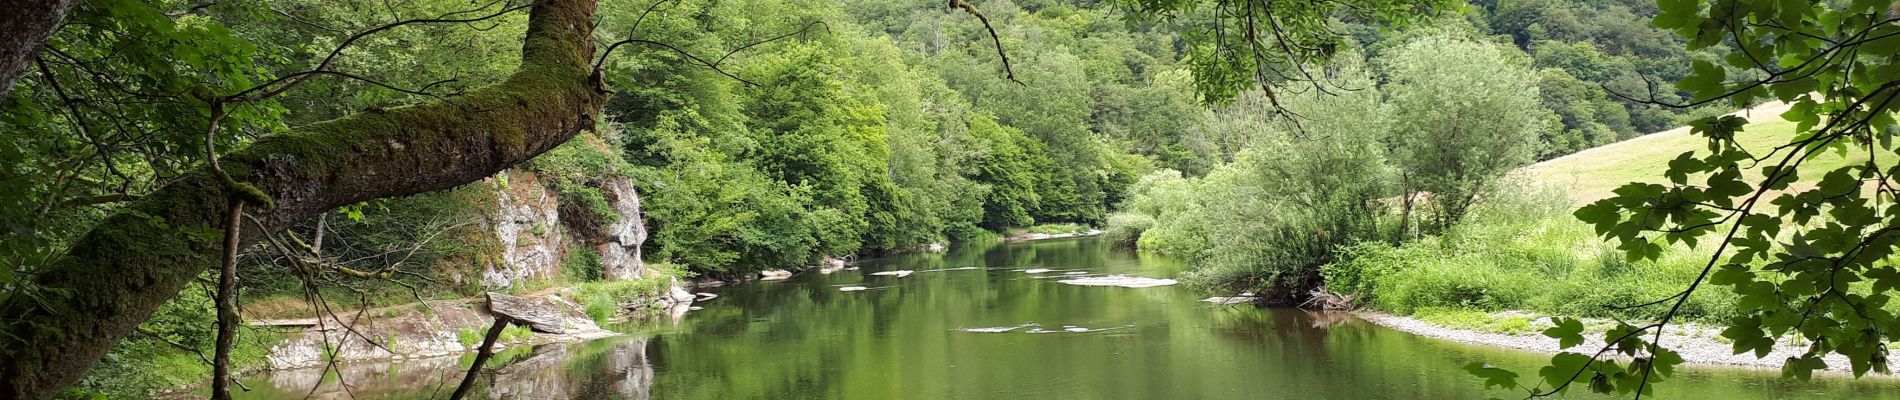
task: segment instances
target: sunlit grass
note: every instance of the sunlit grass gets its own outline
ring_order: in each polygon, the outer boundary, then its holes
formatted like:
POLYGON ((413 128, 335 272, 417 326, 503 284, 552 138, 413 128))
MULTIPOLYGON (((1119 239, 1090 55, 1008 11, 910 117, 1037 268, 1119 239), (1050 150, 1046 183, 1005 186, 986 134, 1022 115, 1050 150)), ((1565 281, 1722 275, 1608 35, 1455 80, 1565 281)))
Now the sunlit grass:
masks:
MULTIPOLYGON (((1691 135, 1688 128, 1684 127, 1640 137, 1584 151, 1525 167, 1516 173, 1531 181, 1566 188, 1574 204, 1582 204, 1612 196, 1614 189, 1630 182, 1668 184, 1664 175, 1669 161, 1686 151, 1695 151, 1699 156, 1708 154, 1706 137, 1691 135)), ((1736 114, 1750 120, 1736 140, 1752 153, 1761 156, 1779 146, 1791 142, 1795 136, 1795 124, 1780 117, 1787 107, 1780 104, 1767 104, 1736 114)), ((1828 171, 1847 165, 1864 163, 1868 154, 1863 147, 1840 152, 1831 151, 1819 154, 1803 163, 1799 170, 1800 178, 1792 187, 1798 189, 1809 187, 1828 171)), ((1781 153, 1758 165, 1741 164, 1749 181, 1758 182, 1761 178, 1760 169, 1780 160, 1781 153)), ((1895 156, 1877 160, 1881 166, 1892 166, 1895 156)), ((1702 178, 1693 176, 1690 183, 1696 183, 1702 178)))

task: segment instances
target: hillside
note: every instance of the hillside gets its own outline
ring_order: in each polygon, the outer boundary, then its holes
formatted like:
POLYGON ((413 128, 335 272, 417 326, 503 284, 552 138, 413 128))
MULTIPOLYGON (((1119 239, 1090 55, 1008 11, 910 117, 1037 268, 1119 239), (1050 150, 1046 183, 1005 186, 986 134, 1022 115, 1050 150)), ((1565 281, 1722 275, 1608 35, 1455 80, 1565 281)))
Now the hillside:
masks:
MULTIPOLYGON (((1612 196, 1612 190, 1628 182, 1645 182, 1666 183, 1663 173, 1669 161, 1686 151, 1706 152, 1706 139, 1689 134, 1688 126, 1668 130, 1582 151, 1521 168, 1516 174, 1535 182, 1563 188, 1570 194, 1573 203, 1581 204, 1612 196)), ((1751 121, 1737 137, 1750 151, 1759 155, 1778 145, 1785 144, 1792 136, 1794 124, 1778 116, 1790 107, 1786 103, 1772 102, 1731 114, 1747 118, 1751 121)), ((1864 159, 1864 151, 1848 151, 1845 156, 1838 154, 1823 154, 1807 163, 1801 170, 1803 178, 1793 186, 1798 188, 1840 165, 1864 159)), ((1758 179, 1760 166, 1745 166, 1749 175, 1758 179)))

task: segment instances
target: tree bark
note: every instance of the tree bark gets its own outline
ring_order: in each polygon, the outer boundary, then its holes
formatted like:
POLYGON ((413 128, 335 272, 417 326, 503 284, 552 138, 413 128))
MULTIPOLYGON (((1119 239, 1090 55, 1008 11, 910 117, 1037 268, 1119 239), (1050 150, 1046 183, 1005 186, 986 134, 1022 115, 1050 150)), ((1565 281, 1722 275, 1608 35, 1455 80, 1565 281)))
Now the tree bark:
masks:
POLYGON ((231 204, 229 214, 224 226, 225 239, 221 263, 220 276, 216 293, 217 325, 213 362, 212 393, 212 400, 230 400, 229 383, 231 378, 230 355, 235 338, 239 317, 237 313, 237 258, 241 236, 242 217, 244 213, 244 205, 240 200, 231 204))
POLYGON ((448 399, 453 400, 463 399, 469 392, 489 359, 493 354, 493 347, 510 321, 507 317, 496 315, 492 325, 485 335, 476 357, 471 366, 456 389, 448 399))
MULTIPOLYGON (((267 137, 219 159, 224 170, 235 179, 255 185, 273 198, 276 207, 250 212, 263 227, 258 234, 242 236, 238 248, 250 247, 266 232, 275 232, 337 207, 373 199, 442 190, 479 180, 544 152, 591 126, 609 96, 591 75, 593 0, 536 0, 532 7, 519 70, 506 81, 456 97, 383 111, 363 113, 298 128, 289 133, 267 137)), ((219 258, 223 245, 218 231, 234 196, 208 171, 202 168, 139 200, 104 221, 72 245, 67 255, 32 274, 40 296, 12 295, 0 307, 0 398, 39 399, 51 397, 78 379, 114 345, 219 258)))
POLYGON ((69 12, 77 4, 77 0, 0 0, 0 16, 0 99, 4 99, 14 84, 36 57, 52 33, 56 32, 69 12))

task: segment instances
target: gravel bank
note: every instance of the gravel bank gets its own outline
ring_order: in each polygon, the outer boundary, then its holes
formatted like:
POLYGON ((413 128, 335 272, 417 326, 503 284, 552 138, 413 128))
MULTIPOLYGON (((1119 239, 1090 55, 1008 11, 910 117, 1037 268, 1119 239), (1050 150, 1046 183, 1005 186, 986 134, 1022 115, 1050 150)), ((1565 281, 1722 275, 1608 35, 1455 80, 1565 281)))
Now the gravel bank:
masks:
MULTIPOLYGON (((1720 365, 1779 370, 1786 359, 1799 353, 1805 346, 1786 340, 1765 357, 1757 358, 1752 353, 1733 354, 1732 345, 1718 340, 1720 328, 1691 325, 1672 325, 1664 333, 1661 343, 1681 354, 1688 364, 1720 365)), ((1375 311, 1354 312, 1360 318, 1386 327, 1428 337, 1467 343, 1549 353, 1560 352, 1558 340, 1539 334, 1517 335, 1485 332, 1441 326, 1414 318, 1375 311)), ((1586 343, 1569 350, 1577 352, 1593 352, 1604 345, 1601 337, 1607 321, 1586 321, 1586 343)), ((1846 374, 1851 372, 1847 359, 1841 355, 1831 354, 1824 358, 1831 372, 1846 374)), ((1540 318, 1532 323, 1539 331, 1552 325, 1547 318, 1540 318)), ((1888 379, 1900 376, 1889 375, 1888 379)))

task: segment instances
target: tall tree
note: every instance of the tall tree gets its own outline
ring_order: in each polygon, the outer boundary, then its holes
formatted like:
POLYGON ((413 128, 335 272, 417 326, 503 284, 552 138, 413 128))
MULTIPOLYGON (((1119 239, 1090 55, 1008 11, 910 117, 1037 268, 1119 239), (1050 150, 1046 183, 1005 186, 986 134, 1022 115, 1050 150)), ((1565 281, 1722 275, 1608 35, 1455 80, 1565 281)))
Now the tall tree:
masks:
POLYGON ((9 11, 0 17, 0 98, 5 98, 16 80, 23 74, 45 44, 47 38, 59 29, 66 16, 78 2, 77 0, 0 0, 0 8, 9 11))
POLYGON ((1415 40, 1389 53, 1384 60, 1389 83, 1386 89, 1396 122, 1396 162, 1415 182, 1409 185, 1430 193, 1430 202, 1437 206, 1440 227, 1456 222, 1472 204, 1505 173, 1529 162, 1536 151, 1539 134, 1552 128, 1553 118, 1541 103, 1536 85, 1538 77, 1525 66, 1514 62, 1500 46, 1461 39, 1443 33, 1415 40))

